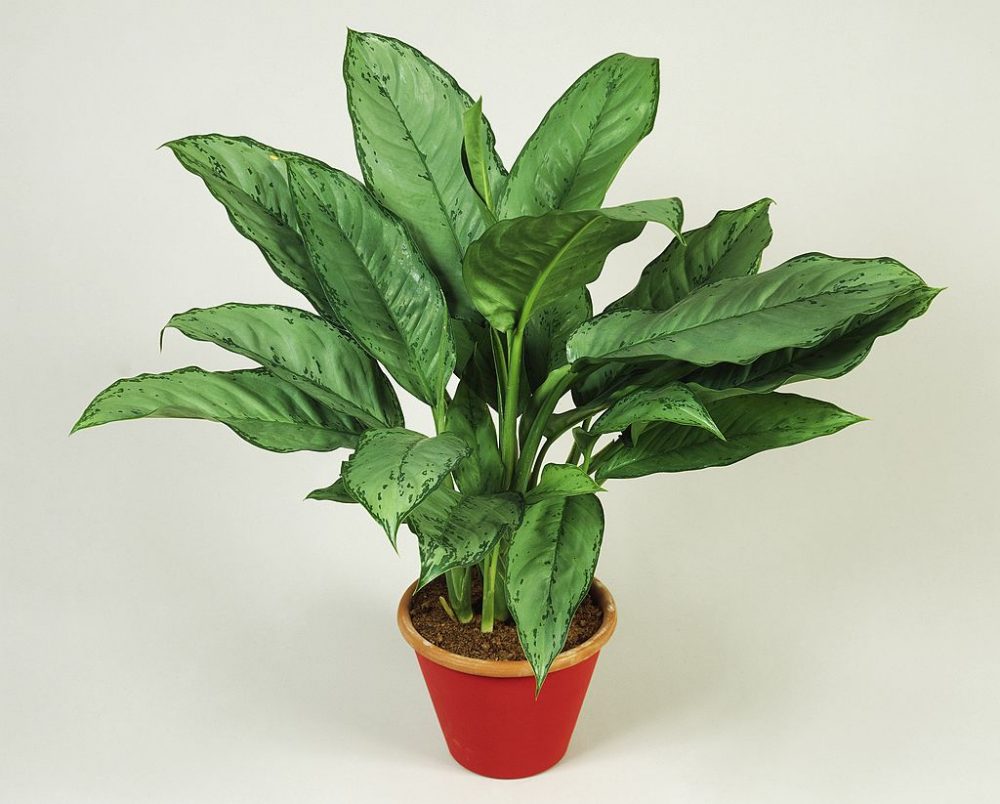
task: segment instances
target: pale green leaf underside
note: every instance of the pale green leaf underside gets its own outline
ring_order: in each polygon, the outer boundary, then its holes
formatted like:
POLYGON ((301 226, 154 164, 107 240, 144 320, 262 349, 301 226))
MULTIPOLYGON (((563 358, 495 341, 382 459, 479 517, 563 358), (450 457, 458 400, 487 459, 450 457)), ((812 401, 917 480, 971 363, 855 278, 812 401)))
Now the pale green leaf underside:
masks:
POLYGON ((439 403, 454 366, 455 354, 448 322, 448 309, 440 287, 398 220, 379 205, 364 186, 346 174, 311 160, 297 159, 289 164, 290 183, 303 236, 312 262, 342 323, 364 348, 381 363, 402 386, 430 405, 439 403))
POLYGON ((707 403, 708 412, 726 437, 725 442, 704 429, 668 423, 651 425, 644 429, 632 446, 622 441, 607 456, 594 464, 597 480, 638 477, 661 472, 678 472, 732 464, 762 451, 792 445, 834 433, 863 419, 829 403, 792 394, 769 393, 734 396, 707 403))
POLYGON ((546 464, 543 469, 541 476, 536 486, 527 493, 525 499, 528 504, 533 504, 547 499, 597 493, 605 490, 596 482, 579 466, 571 464, 546 464))
MULTIPOLYGON (((359 161, 366 182, 378 200, 404 220, 440 280, 455 315, 464 318, 476 315, 463 285, 461 269, 464 250, 490 223, 484 207, 467 178, 462 165, 463 115, 473 102, 449 74, 413 47, 389 37, 350 31, 344 61, 344 75, 359 161)), ((484 163, 492 184, 502 180, 504 170, 493 148, 493 135, 486 123, 488 141, 484 163)))
POLYGON ((293 384, 340 413, 358 418, 370 426, 387 427, 402 426, 403 418, 395 392, 372 358, 340 331, 321 318, 301 310, 275 305, 253 305, 232 303, 213 308, 195 309, 173 316, 167 325, 194 339, 215 343, 223 348, 256 361, 272 373, 293 384))
POLYGON ((517 158, 499 203, 500 218, 540 214, 555 209, 576 210, 600 207, 611 184, 622 164, 638 143, 652 128, 657 108, 659 91, 659 67, 656 59, 634 57, 626 54, 616 54, 603 60, 581 76, 550 109, 517 158))
POLYGON ((437 577, 452 569, 475 565, 482 561, 495 546, 517 528, 522 518, 524 506, 520 495, 511 493, 466 496, 442 486, 437 489, 413 510, 407 519, 409 526, 417 534, 421 563, 421 572, 418 586, 422 587, 437 577))
POLYGON ((924 286, 919 277, 892 259, 845 259, 810 253, 796 258, 772 270, 750 277, 728 279, 703 287, 665 312, 633 310, 608 313, 582 325, 570 338, 567 347, 570 360, 634 360, 652 358, 681 360, 705 367, 723 362, 745 364, 769 352, 789 347, 802 348, 817 345, 834 332, 851 324, 857 318, 888 309, 903 295, 924 286))
POLYGON ((420 502, 426 498, 470 451, 468 445, 455 435, 447 433, 430 438, 415 432, 399 428, 369 430, 362 436, 354 453, 343 465, 342 476, 347 490, 383 527, 394 547, 399 525, 420 502))
POLYGON ((523 521, 512 538, 507 557, 506 591, 508 603, 516 624, 520 642, 536 676, 536 691, 540 689, 550 666, 563 647, 573 615, 590 588, 603 536, 604 516, 600 503, 594 494, 552 498, 526 507, 523 521))
POLYGON ((261 369, 220 372, 208 372, 195 366, 160 374, 145 374, 118 381, 100 393, 90 404, 74 427, 73 431, 117 421, 151 417, 199 419, 223 423, 253 445, 275 452, 304 450, 327 451, 356 444, 362 427, 354 420, 333 411, 295 386, 261 369))
POLYGON ((465 257, 464 277, 470 294, 477 308, 497 330, 510 331, 517 325, 525 326, 536 310, 571 292, 575 292, 598 277, 610 252, 617 246, 635 239, 648 221, 658 222, 677 234, 684 216, 681 202, 675 198, 639 202, 612 208, 570 212, 556 211, 537 216, 500 221, 469 247, 465 257))

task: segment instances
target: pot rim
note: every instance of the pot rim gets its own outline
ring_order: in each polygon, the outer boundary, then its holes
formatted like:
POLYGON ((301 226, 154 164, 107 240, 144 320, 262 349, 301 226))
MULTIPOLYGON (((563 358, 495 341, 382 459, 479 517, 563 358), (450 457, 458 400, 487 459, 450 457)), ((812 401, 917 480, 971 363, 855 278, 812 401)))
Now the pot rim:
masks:
MULTIPOLYGON (((528 660, 493 660, 473 658, 450 652, 428 641, 414 627, 409 612, 410 602, 417 584, 415 580, 404 592, 397 610, 397 623, 404 639, 419 655, 437 664, 459 672, 474 675, 498 678, 529 677, 535 675, 528 660)), ((610 638, 617 625, 617 611, 615 602, 608 588, 595 577, 592 581, 590 593, 603 612, 602 623, 596 632, 585 642, 558 655, 549 670, 550 674, 583 662, 600 651, 610 638)))

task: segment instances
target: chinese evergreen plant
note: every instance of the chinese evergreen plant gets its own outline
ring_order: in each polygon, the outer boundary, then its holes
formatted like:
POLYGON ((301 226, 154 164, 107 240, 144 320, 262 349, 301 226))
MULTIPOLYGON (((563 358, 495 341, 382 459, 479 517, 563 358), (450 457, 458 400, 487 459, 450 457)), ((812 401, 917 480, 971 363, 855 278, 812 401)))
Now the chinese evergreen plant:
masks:
POLYGON ((241 234, 255 243, 279 278, 303 294, 316 312, 274 305, 229 304, 177 314, 166 325, 258 362, 257 369, 211 372, 194 367, 120 380, 94 398, 73 430, 140 417, 184 417, 222 422, 253 445, 275 451, 352 449, 337 481, 309 497, 364 505, 393 542, 404 522, 419 541, 421 586, 443 574, 447 582, 446 610, 461 623, 473 623, 472 571, 482 574, 481 630, 512 617, 539 686, 564 643, 571 618, 591 585, 605 527, 598 485, 605 480, 728 465, 756 453, 833 433, 861 419, 829 403, 775 390, 796 380, 839 377, 862 362, 875 340, 925 312, 938 291, 893 259, 842 259, 812 252, 758 274, 763 250, 771 238, 768 198, 718 215, 702 227, 682 232, 682 202, 672 197, 602 208, 606 192, 625 159, 652 127, 658 100, 658 61, 614 54, 583 74, 550 109, 508 172, 494 149, 494 136, 481 108, 443 69, 403 42, 374 34, 349 32, 344 67, 348 102, 364 183, 315 159, 239 137, 197 135, 167 143, 184 167, 201 178, 241 234), (649 221, 667 228, 674 239, 643 271, 633 289, 595 316, 588 290, 613 248, 636 238, 649 221), (383 369, 397 384, 431 407, 436 433, 432 437, 407 429, 396 394, 383 369), (553 442, 571 432, 569 455, 563 462, 545 462, 553 442), (572 406, 555 412, 568 393, 572 406))

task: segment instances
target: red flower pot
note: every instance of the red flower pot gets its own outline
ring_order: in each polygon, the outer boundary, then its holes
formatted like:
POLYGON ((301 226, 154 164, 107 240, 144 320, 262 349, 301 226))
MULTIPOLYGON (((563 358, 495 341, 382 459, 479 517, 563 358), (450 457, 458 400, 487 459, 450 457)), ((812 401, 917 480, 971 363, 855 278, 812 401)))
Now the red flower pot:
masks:
POLYGON ((450 752, 458 763, 477 774, 497 778, 520 778, 537 774, 555 765, 566 751, 601 649, 616 627, 616 611, 613 597, 603 584, 594 578, 591 595, 603 611, 603 621, 597 632, 585 643, 558 655, 536 700, 534 692, 534 678, 528 661, 495 661, 475 659, 448 652, 424 639, 415 629, 408 614, 415 583, 408 588, 400 601, 397 619, 404 638, 414 649, 450 752))

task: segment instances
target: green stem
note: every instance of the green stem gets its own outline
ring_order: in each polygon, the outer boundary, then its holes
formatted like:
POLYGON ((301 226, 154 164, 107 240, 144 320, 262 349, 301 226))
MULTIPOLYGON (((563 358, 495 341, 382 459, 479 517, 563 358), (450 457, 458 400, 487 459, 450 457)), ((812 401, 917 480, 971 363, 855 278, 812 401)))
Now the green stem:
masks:
POLYGON ((461 623, 469 623, 473 617, 471 592, 472 582, 472 567, 463 567, 450 570, 446 573, 446 579, 448 591, 448 599, 456 618, 461 623))
POLYGON ((522 493, 528 490, 536 455, 549 420, 559 400, 572 383, 573 377, 572 366, 566 365, 550 373, 538 392, 539 403, 537 412, 525 436, 515 473, 513 489, 522 493))
POLYGON ((486 633, 492 632, 497 615, 497 605, 498 591, 502 596, 502 589, 498 589, 497 582, 500 548, 497 544, 484 561, 482 569, 483 579, 483 592, 481 626, 481 632, 486 633))

